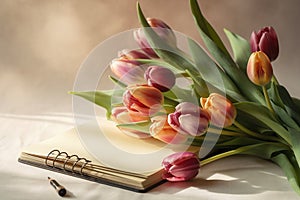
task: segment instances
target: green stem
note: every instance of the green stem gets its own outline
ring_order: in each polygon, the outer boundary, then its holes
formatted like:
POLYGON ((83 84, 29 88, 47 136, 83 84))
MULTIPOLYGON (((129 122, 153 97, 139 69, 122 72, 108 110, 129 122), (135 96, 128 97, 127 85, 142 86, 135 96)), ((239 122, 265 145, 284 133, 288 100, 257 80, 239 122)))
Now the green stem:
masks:
POLYGON ((214 128, 209 128, 208 131, 210 133, 219 134, 229 136, 245 136, 244 134, 233 131, 226 130, 214 128))
POLYGON ((271 104, 271 103, 267 90, 265 86, 262 86, 263 91, 265 99, 267 106, 274 115, 275 115, 275 112, 271 104))
POLYGON ((274 74, 272 77, 272 80, 276 83, 274 84, 279 85, 279 83, 276 77, 275 76, 274 74))
POLYGON ((283 142, 280 138, 272 136, 266 136, 262 135, 250 130, 238 122, 236 121, 235 120, 234 125, 237 127, 242 131, 247 134, 253 137, 257 138, 267 141, 273 140, 271 141, 277 141, 282 143, 283 142))
MULTIPOLYGON (((232 131, 224 130, 213 128, 209 128, 207 132, 214 134, 226 136, 241 137, 245 137, 246 135, 244 134, 232 131)), ((201 146, 204 140, 209 140, 209 138, 206 138, 206 135, 202 135, 202 136, 195 137, 191 137, 188 139, 187 144, 191 144, 193 146, 201 146)), ((220 138, 219 141, 221 141, 220 138)))
POLYGON ((201 166, 203 166, 217 160, 227 157, 234 155, 236 155, 240 153, 248 150, 254 147, 250 146, 245 146, 243 147, 242 147, 232 150, 222 153, 216 155, 208 158, 201 161, 200 162, 201 166))

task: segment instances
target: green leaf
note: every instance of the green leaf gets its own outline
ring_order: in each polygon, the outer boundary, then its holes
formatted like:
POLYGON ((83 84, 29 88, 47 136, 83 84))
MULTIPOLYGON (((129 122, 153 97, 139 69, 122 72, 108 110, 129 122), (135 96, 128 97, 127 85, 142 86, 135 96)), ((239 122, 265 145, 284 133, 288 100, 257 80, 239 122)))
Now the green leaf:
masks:
POLYGON ((243 71, 245 74, 246 72, 247 64, 251 53, 250 46, 249 42, 247 40, 240 36, 226 29, 224 29, 224 31, 227 37, 228 38, 232 48, 235 60, 238 65, 243 71))
POLYGON ((284 172, 290 184, 294 190, 296 192, 300 195, 299 177, 298 175, 300 171, 296 170, 298 167, 293 165, 292 163, 284 153, 281 153, 271 158, 272 160, 273 161, 279 165, 284 172))
POLYGON ((176 85, 174 85, 171 90, 168 91, 163 93, 163 94, 165 98, 164 104, 165 103, 172 105, 176 105, 175 106, 179 103, 183 101, 187 101, 192 102, 192 101, 197 98, 191 94, 191 90, 189 89, 185 89, 180 87, 176 85), (167 101, 171 100, 170 101, 172 102, 165 102, 167 101))
POLYGON ((203 166, 204 165, 218 159, 234 155, 243 154, 256 156, 265 159, 270 159, 274 156, 279 154, 278 153, 290 150, 287 146, 280 143, 268 142, 257 142, 259 143, 248 145, 244 145, 240 147, 234 149, 228 150, 230 151, 226 150, 228 146, 224 146, 226 147, 222 150, 221 148, 221 153, 213 154, 213 156, 209 157, 204 160, 201 161, 203 166))
POLYGON ((258 133, 265 134, 271 132, 273 131, 267 126, 259 120, 251 115, 248 114, 248 113, 241 110, 238 110, 236 120, 237 121, 245 127, 253 131, 258 133))
POLYGON ((292 144, 292 149, 293 151, 298 164, 299 166, 300 164, 300 129, 289 128, 288 130, 289 130, 291 136, 292 144))
POLYGON ((126 84, 122 82, 118 79, 112 76, 109 76, 109 77, 114 83, 115 84, 121 87, 122 88, 124 88, 128 86, 126 84))
POLYGON ((207 21, 204 17, 201 12, 198 4, 196 0, 190 0, 191 8, 195 19, 200 31, 203 40, 207 48, 211 54, 217 62, 224 70, 239 89, 244 96, 251 101, 258 102, 264 105, 265 103, 264 98, 261 92, 255 85, 251 83, 247 76, 243 72, 238 69, 236 64, 233 60, 220 39, 212 27, 207 21))
POLYGON ((112 96, 117 95, 117 96, 123 94, 123 92, 122 90, 118 91, 114 90, 107 90, 105 91, 84 91, 82 92, 72 91, 68 93, 70 94, 78 96, 79 96, 89 101, 94 103, 99 106, 104 107, 102 108, 106 109, 106 116, 109 118, 111 114, 112 106, 112 96))
POLYGON ((243 96, 244 96, 248 99, 255 102, 258 102, 264 105, 265 103, 264 98, 261 92, 255 85, 251 83, 247 76, 240 70, 237 68, 236 64, 232 59, 230 56, 226 56, 207 36, 203 34, 203 40, 206 41, 206 45, 210 52, 216 60, 221 67, 223 68, 226 73, 231 79, 239 89, 239 90, 243 96))
POLYGON ((290 133, 280 124, 279 123, 266 107, 261 105, 249 102, 243 102, 239 103, 236 103, 234 104, 238 112, 240 110, 250 115, 263 123, 275 132, 281 137, 289 144, 291 144, 291 142, 290 133))
POLYGON ((140 131, 138 132, 148 133, 149 135, 149 129, 152 123, 150 122, 152 121, 143 121, 139 122, 135 122, 129 123, 119 124, 115 125, 120 128, 125 128, 131 130, 140 131))
POLYGON ((278 94, 280 97, 280 98, 285 106, 285 108, 289 114, 297 123, 300 127, 300 110, 296 104, 294 103, 294 99, 291 97, 289 93, 285 87, 281 85, 277 85, 278 94))
POLYGON ((299 109, 300 111, 300 99, 298 99, 294 97, 292 97, 292 99, 298 111, 299 109))
POLYGON ((282 101, 280 96, 279 93, 277 85, 278 87, 278 85, 274 79, 272 79, 270 86, 269 90, 268 88, 268 93, 272 101, 272 103, 276 104, 276 105, 281 107, 281 108, 285 109, 285 107, 283 101, 282 101))
POLYGON ((199 74, 199 76, 195 75, 191 72, 188 70, 186 70, 187 73, 191 78, 193 80, 195 93, 199 95, 199 99, 201 97, 208 97, 209 95, 208 87, 207 86, 205 82, 199 74))
POLYGON ((224 147, 228 146, 236 148, 237 147, 252 145, 257 144, 264 142, 264 141, 253 138, 247 137, 232 137, 232 139, 222 143, 216 145, 219 147, 224 147))
POLYGON ((226 92, 226 94, 236 101, 244 101, 245 99, 244 97, 240 95, 240 92, 236 86, 232 81, 215 63, 206 53, 196 42, 191 39, 188 39, 189 48, 196 67, 205 81, 206 81, 218 89, 223 92, 226 92))
POLYGON ((143 66, 143 64, 150 65, 154 65, 168 68, 169 69, 175 73, 173 74, 180 74, 184 73, 184 71, 181 67, 179 68, 170 64, 171 63, 164 62, 163 60, 159 59, 136 59, 136 61, 142 64, 143 66))
POLYGON ((160 38, 150 26, 147 21, 140 7, 139 3, 137 3, 137 7, 138 17, 141 24, 144 28, 143 27, 143 32, 144 32, 150 45, 160 58, 176 68, 183 70, 187 69, 193 72, 197 73, 193 65, 186 56, 184 52, 183 52, 177 48, 171 46, 164 40, 160 38))
POLYGON ((300 127, 298 125, 293 119, 286 111, 287 110, 285 110, 279 106, 278 106, 275 104, 273 104, 273 107, 276 113, 279 117, 280 119, 286 126, 297 130, 297 129, 300 130, 300 127))
POLYGON ((202 32, 203 31, 218 47, 218 48, 222 50, 224 54, 230 55, 226 49, 225 46, 220 38, 216 32, 213 28, 205 18, 202 13, 198 4, 197 0, 190 0, 190 5, 195 21, 202 32))

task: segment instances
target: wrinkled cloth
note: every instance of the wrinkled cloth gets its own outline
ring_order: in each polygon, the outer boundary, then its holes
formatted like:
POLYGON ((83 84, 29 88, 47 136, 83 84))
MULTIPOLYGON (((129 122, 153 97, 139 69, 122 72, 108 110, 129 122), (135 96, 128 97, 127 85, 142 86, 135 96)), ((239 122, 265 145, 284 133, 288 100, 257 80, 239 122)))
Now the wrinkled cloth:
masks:
POLYGON ((49 200, 61 198, 50 185, 47 178, 48 176, 55 179, 68 190, 67 198, 88 200, 99 199, 110 199, 114 200, 129 199, 161 200, 170 199, 220 199, 224 200, 228 199, 233 200, 250 199, 254 200, 277 199, 286 199, 291 200, 299 198, 292 189, 280 168, 271 162, 265 161, 258 158, 246 156, 235 156, 224 159, 202 167, 197 177, 191 181, 176 183, 167 182, 144 194, 96 183, 73 177, 22 164, 17 161, 22 148, 26 146, 60 134, 73 127, 72 113, 54 113, 53 114, 35 115, 22 115, 0 114, 0 156, 1 160, 0 165, 0 189, 1 199, 8 200, 18 199, 27 200, 37 200, 42 199, 49 200))

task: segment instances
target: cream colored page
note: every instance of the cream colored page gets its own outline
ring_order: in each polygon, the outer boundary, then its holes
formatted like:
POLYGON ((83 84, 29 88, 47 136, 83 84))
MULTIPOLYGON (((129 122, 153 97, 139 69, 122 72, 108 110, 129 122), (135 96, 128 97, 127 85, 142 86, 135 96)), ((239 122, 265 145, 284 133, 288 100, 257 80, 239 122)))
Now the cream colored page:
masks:
POLYGON ((34 144, 24 149, 23 152, 46 156, 51 150, 56 149, 67 152, 70 155, 74 154, 92 161, 93 164, 104 165, 117 169, 130 172, 145 173, 157 170, 161 168, 161 162, 163 158, 173 153, 182 149, 182 147, 167 145, 153 138, 141 139, 134 138, 126 135, 118 129, 114 123, 103 118, 99 118, 97 122, 93 122, 78 126, 77 129, 72 129, 55 137, 37 144, 34 144))
POLYGON ((33 144, 25 148, 24 148, 22 152, 37 155, 43 156, 47 156, 49 152, 55 149, 66 152, 70 155, 74 154, 92 161, 95 164, 100 164, 100 162, 99 162, 88 153, 82 145, 80 140, 78 136, 77 137, 76 129, 74 128, 68 131, 46 140, 39 143, 33 144))

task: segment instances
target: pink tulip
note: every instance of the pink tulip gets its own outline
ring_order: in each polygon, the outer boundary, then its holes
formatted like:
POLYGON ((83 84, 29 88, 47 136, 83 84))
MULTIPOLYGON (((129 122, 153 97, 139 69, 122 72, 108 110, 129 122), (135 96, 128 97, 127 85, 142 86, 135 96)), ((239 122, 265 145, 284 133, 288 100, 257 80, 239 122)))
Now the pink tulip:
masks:
POLYGON ((168 115, 168 122, 172 128, 183 134, 195 136, 199 136, 205 133, 208 127, 209 123, 210 117, 207 111, 204 110, 198 106, 192 103, 188 102, 185 102, 178 104, 175 109, 175 112, 168 115))
POLYGON ((163 92, 165 92, 171 89, 175 84, 176 78, 173 72, 169 69, 164 67, 156 66, 151 66, 149 67, 148 67, 144 75, 144 76, 147 81, 148 85, 152 86, 158 89, 163 92))
POLYGON ((145 85, 138 85, 134 86, 129 86, 123 95, 123 102, 127 109, 131 111, 138 112, 143 115, 149 116, 154 114, 162 109, 162 106, 164 98, 162 94, 159 90, 154 87, 145 85))
POLYGON ((152 118, 151 119, 152 123, 149 130, 150 130, 150 132, 151 136, 165 143, 170 144, 178 144, 183 143, 187 141, 187 137, 184 135, 180 134, 169 125, 167 121, 167 117, 165 116, 159 115, 161 116, 156 116, 152 118))
POLYGON ((163 178, 173 182, 180 181, 184 181, 189 180, 193 178, 198 174, 200 167, 199 159, 198 158, 196 154, 189 152, 179 152, 168 156, 163 160, 162 164, 164 168, 165 174, 164 172, 163 178))
POLYGON ((225 97, 219 94, 215 93, 211 93, 208 98, 201 98, 200 101, 201 104, 203 109, 207 110, 210 116, 211 122, 214 125, 223 128, 223 127, 227 127, 233 124, 237 114, 236 110, 233 104, 225 97))
POLYGON ((253 31, 251 35, 250 41, 251 47, 252 52, 261 51, 263 52, 269 57, 270 61, 274 61, 278 56, 279 52, 279 45, 277 35, 274 29, 275 28, 268 26, 270 27, 265 27, 263 28, 257 32, 253 31))
POLYGON ((127 84, 138 84, 145 83, 144 76, 145 71, 146 67, 140 65, 142 64, 135 60, 138 59, 150 59, 147 55, 140 51, 136 50, 131 50, 133 51, 125 51, 121 52, 119 57, 111 62, 110 67, 113 73, 123 82, 127 84))
MULTIPOLYGON (((174 33, 170 27, 165 23, 161 20, 153 18, 147 18, 147 21, 149 24, 158 35, 158 36, 172 46, 176 46, 176 37, 174 33)), ((156 58, 158 57, 148 42, 146 37, 142 29, 139 29, 134 32, 134 37, 141 49, 145 52, 150 56, 156 58)))

